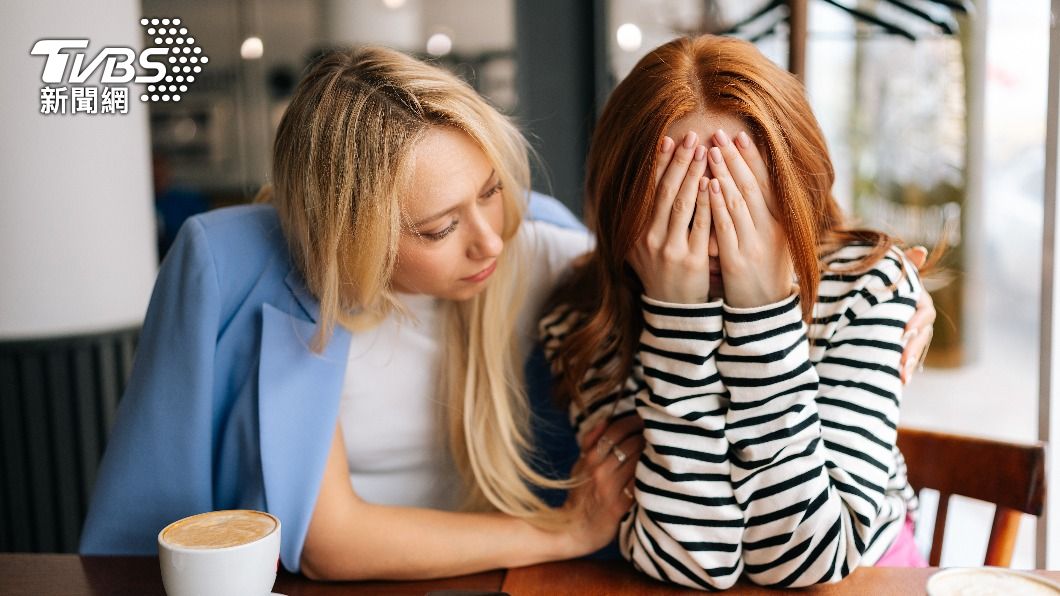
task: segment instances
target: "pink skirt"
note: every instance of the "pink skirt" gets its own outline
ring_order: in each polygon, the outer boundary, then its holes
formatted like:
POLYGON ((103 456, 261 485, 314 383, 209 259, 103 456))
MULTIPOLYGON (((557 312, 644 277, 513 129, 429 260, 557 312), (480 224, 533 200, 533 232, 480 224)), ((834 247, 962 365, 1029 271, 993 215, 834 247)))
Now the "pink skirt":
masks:
POLYGON ((912 520, 908 517, 892 545, 876 563, 875 566, 882 567, 927 567, 928 565, 917 549, 914 537, 914 528, 912 520))

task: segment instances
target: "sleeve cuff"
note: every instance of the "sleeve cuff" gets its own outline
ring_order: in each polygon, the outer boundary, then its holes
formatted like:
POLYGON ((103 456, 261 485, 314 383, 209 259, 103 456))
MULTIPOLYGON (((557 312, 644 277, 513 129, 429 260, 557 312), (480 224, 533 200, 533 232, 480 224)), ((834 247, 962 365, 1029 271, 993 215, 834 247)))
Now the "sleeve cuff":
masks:
MULTIPOLYGON (((654 299, 642 294, 641 299, 645 305, 662 309, 671 309, 685 311, 694 311, 704 309, 718 309, 723 306, 723 301, 720 299, 714 301, 702 303, 672 303, 654 299)), ((692 315, 696 317, 701 315, 692 315)))
POLYGON ((801 322, 802 316, 801 304, 797 286, 789 296, 777 302, 760 306, 745 308, 738 308, 723 303, 724 319, 726 328, 738 331, 738 335, 774 329, 792 323, 801 322))
POLYGON ((658 329, 720 332, 723 324, 723 302, 719 300, 705 303, 687 304, 660 301, 641 295, 642 307, 645 322, 648 326, 658 329))

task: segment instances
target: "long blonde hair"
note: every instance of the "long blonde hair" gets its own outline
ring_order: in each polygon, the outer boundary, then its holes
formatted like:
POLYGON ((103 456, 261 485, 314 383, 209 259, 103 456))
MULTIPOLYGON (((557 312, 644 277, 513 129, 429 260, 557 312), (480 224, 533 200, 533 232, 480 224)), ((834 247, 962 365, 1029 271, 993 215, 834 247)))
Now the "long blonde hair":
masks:
POLYGON ((390 285, 402 230, 407 223, 400 201, 410 187, 412 152, 431 127, 446 126, 461 131, 476 143, 496 169, 503 188, 505 248, 487 288, 471 300, 444 304, 444 366, 439 387, 448 411, 449 447, 466 489, 466 509, 479 510, 492 508, 546 525, 559 523, 558 515, 533 494, 531 486, 558 488, 569 484, 544 477, 530 465, 529 410, 522 379, 522 357, 514 338, 521 296, 518 248, 513 240, 522 221, 529 174, 527 143, 518 130, 465 83, 443 70, 386 48, 363 48, 333 51, 316 60, 296 89, 279 126, 274 147, 273 186, 259 196, 276 206, 293 262, 321 307, 312 349, 321 352, 338 325, 357 331, 400 309, 390 285))

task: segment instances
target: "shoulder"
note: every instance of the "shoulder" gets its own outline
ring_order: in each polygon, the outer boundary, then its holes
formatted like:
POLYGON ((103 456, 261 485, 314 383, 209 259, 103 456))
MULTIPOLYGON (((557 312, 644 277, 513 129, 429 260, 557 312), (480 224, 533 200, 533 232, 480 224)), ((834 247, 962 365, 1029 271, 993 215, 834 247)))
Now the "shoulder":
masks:
POLYGON ((218 249, 241 247, 243 251, 268 250, 275 249, 275 244, 283 242, 282 231, 276 211, 270 204, 254 204, 222 208, 196 215, 188 220, 185 225, 200 230, 209 244, 218 249))
POLYGON ((568 304, 559 304, 548 312, 540 319, 538 329, 540 338, 545 355, 548 360, 554 360, 560 344, 565 337, 585 322, 587 316, 583 312, 574 308, 568 304))
POLYGON ((549 222, 537 220, 527 220, 521 224, 519 234, 519 241, 529 254, 539 256, 565 258, 569 259, 593 250, 594 242, 592 236, 584 229, 562 227, 549 222))
POLYGON ((280 287, 290 268, 290 258, 275 209, 271 205, 255 204, 218 209, 194 216, 184 223, 163 265, 163 274, 184 276, 197 269, 212 270, 223 301, 227 303, 232 299, 246 295, 253 286, 280 287))
POLYGON ((557 305, 548 312, 541 318, 540 323, 543 338, 551 336, 563 336, 581 324, 586 318, 585 313, 576 309, 570 304, 562 303, 557 305))
POLYGON ((556 198, 533 191, 529 191, 527 198, 527 219, 545 221, 558 227, 584 230, 585 226, 565 205, 556 198))
POLYGON ((541 221, 524 221, 520 227, 516 242, 518 246, 518 267, 524 280, 527 300, 526 305, 533 317, 539 316, 547 298, 570 271, 573 264, 578 258, 592 250, 593 241, 586 231, 563 228, 541 221))
POLYGON ((255 268, 282 257, 286 260, 288 253, 280 224, 274 208, 269 205, 256 204, 222 208, 197 215, 188 219, 179 231, 177 243, 196 253, 208 253, 219 271, 234 268, 255 268))
POLYGON ((826 256, 822 261, 823 268, 814 311, 814 324, 811 330, 813 336, 826 336, 836 332, 840 328, 862 319, 865 324, 878 319, 889 319, 899 328, 912 316, 922 290, 917 270, 897 247, 893 247, 874 261, 870 261, 873 250, 872 246, 861 244, 849 244, 826 256))
POLYGON ((869 262, 874 247, 864 244, 848 244, 822 258, 823 270, 818 294, 820 298, 834 298, 856 293, 864 297, 872 296, 877 302, 895 299, 918 299, 922 289, 918 272, 898 247, 893 246, 875 261, 869 262))
POLYGON ((528 207, 525 219, 520 228, 519 239, 529 253, 538 258, 545 257, 566 262, 593 249, 595 244, 593 237, 582 222, 563 204, 555 198, 531 191, 528 197, 528 207))

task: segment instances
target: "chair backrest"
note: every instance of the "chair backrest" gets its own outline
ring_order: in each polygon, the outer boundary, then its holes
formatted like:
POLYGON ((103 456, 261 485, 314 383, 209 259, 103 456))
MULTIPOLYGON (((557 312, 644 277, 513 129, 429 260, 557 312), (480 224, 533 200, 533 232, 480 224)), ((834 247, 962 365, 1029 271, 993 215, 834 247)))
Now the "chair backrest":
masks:
POLYGON ((119 401, 130 374, 140 329, 136 327, 52 338, 0 341, 0 526, 0 552, 77 552, 81 529, 103 450, 119 401))
POLYGON ((939 491, 940 495, 929 562, 933 566, 939 566, 949 499, 954 494, 994 503, 996 508, 984 564, 1009 567, 1022 513, 1039 516, 1043 509, 1046 488, 1045 475, 1045 447, 1043 443, 1021 444, 901 427, 898 432, 897 443, 906 460, 910 484, 917 490, 931 488, 939 491))

